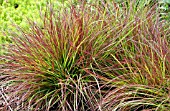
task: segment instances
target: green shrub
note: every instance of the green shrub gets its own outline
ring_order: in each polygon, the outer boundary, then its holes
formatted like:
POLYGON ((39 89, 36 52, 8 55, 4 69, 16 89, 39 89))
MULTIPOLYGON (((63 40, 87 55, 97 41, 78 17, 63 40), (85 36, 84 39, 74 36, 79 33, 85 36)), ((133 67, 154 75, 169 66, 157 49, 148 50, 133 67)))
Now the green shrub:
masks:
MULTIPOLYGON (((5 32, 10 32, 12 31, 17 32, 16 28, 13 26, 14 24, 19 26, 20 27, 24 28, 25 30, 29 30, 29 28, 27 24, 25 24, 29 21, 27 20, 30 19, 34 21, 41 22, 40 11, 43 13, 44 13, 46 9, 46 5, 48 0, 47 1, 45 0, 5 0, 0 2, 1 3, 0 8, 0 43, 0 55, 3 55, 1 54, 5 52, 1 50, 3 49, 2 48, 1 44, 7 44, 13 42, 10 40, 10 36, 8 34, 6 35, 2 34, 5 32)), ((54 0, 51 0, 51 1, 54 5, 54 9, 61 8, 62 5, 63 4, 54 0)))
POLYGON ((159 0, 160 10, 162 19, 164 19, 168 21, 170 21, 170 0, 161 0, 160 2, 159 0))

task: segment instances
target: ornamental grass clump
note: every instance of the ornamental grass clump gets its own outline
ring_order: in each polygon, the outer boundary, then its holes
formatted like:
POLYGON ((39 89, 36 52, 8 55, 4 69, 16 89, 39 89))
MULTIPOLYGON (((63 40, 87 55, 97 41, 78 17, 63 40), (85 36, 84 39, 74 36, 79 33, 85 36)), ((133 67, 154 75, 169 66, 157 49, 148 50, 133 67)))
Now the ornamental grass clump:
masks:
POLYGON ((156 4, 151 7, 149 6, 139 7, 143 9, 138 11, 134 5, 136 0, 128 2, 128 7, 126 2, 120 4, 113 2, 105 1, 96 2, 95 4, 91 3, 80 2, 60 11, 54 11, 50 5, 44 16, 42 24, 37 24, 33 22, 29 22, 31 27, 31 31, 25 31, 21 28, 17 29, 23 34, 19 35, 12 33, 11 35, 14 42, 8 49, 8 53, 1 57, 2 62, 1 67, 1 76, 2 82, 0 82, 1 88, 1 92, 0 93, 5 103, 3 109, 6 110, 26 110, 35 111, 40 110, 50 111, 54 110, 59 111, 113 111, 156 110, 167 111, 170 107, 170 69, 169 65, 170 61, 170 49, 168 41, 169 33, 170 31, 168 25, 165 21, 160 20, 156 4))
POLYGON ((72 6, 61 11, 54 11, 50 5, 48 8, 41 25, 33 22, 29 22, 31 27, 30 31, 26 31, 19 27, 18 30, 22 34, 15 33, 11 33, 11 38, 14 43, 8 48, 8 52, 5 56, 1 56, 1 60, 3 61, 1 65, 1 76, 2 82, 0 83, 3 90, 2 93, 7 96, 3 96, 3 100, 5 101, 4 110, 16 109, 17 110, 44 110, 48 111, 53 109, 61 111, 62 110, 72 111, 79 110, 95 110, 96 105, 99 105, 98 100, 102 95, 97 95, 95 98, 96 93, 90 87, 98 88, 98 82, 95 74, 92 73, 90 74, 86 72, 92 71, 91 67, 93 63, 97 60, 106 58, 109 51, 115 45, 118 38, 112 38, 113 33, 117 33, 121 28, 116 20, 116 17, 112 16, 107 12, 103 6, 97 5, 94 6, 89 4, 82 3, 76 6, 72 6), (111 25, 115 25, 115 29, 111 29, 111 25))
MULTIPOLYGON (((97 64, 98 67, 93 70, 100 70, 96 73, 107 78, 106 84, 103 84, 99 89, 105 91, 101 104, 103 110, 109 110, 118 111, 116 110, 125 111, 151 110, 162 111, 166 111, 170 109, 170 65, 169 67, 170 61, 170 47, 168 42, 170 31, 169 27, 166 21, 162 21, 158 14, 156 10, 158 6, 155 4, 152 8, 146 7, 141 11, 136 11, 131 8, 127 11, 128 19, 126 19, 127 23, 124 27, 121 33, 126 36, 118 45, 119 51, 118 49, 116 54, 110 51, 110 55, 107 59, 103 60, 102 64, 97 64), (108 90, 105 89, 106 85, 108 90), (123 31, 127 33, 124 34, 123 31)), ((133 5, 133 1, 129 4, 133 5)))

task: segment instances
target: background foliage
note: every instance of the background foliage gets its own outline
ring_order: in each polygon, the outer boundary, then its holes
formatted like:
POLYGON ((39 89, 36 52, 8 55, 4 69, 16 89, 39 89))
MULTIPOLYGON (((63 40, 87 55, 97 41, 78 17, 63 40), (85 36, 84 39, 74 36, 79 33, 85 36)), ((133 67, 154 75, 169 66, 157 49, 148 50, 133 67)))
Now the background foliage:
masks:
MULTIPOLYGON (((1 0, 0 3, 0 45, 0 56, 3 52, 2 48, 2 44, 10 43, 12 42, 10 39, 8 34, 6 33, 8 35, 4 35, 4 32, 9 32, 13 31, 15 32, 17 31, 15 26, 14 25, 14 24, 17 25, 22 28, 28 30, 29 28, 27 24, 26 24, 28 21, 28 19, 38 22, 41 22, 40 11, 43 13, 44 13, 46 9, 46 5, 49 0, 1 0)), ((58 9, 62 7, 64 2, 56 0, 50 0, 50 2, 53 2, 54 8, 58 8, 58 9)))

